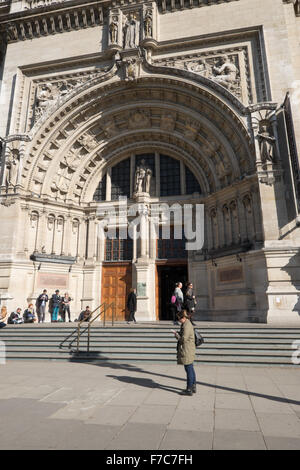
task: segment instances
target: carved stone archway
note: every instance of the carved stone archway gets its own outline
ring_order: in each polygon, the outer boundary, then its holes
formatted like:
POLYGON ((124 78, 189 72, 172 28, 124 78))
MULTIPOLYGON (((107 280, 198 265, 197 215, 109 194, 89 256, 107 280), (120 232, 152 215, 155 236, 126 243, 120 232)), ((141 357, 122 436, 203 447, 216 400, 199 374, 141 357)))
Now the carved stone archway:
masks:
POLYGON ((120 79, 115 66, 100 78, 92 79, 77 90, 75 95, 73 91, 65 98, 63 103, 56 103, 51 114, 41 118, 31 131, 32 142, 28 145, 22 171, 21 183, 25 193, 52 200, 79 204, 89 202, 92 191, 96 188, 101 172, 109 161, 137 147, 166 148, 190 163, 207 194, 213 193, 255 172, 254 148, 248 126, 246 110, 240 102, 219 85, 193 73, 173 70, 163 67, 156 67, 146 64, 140 77, 129 83, 120 79))

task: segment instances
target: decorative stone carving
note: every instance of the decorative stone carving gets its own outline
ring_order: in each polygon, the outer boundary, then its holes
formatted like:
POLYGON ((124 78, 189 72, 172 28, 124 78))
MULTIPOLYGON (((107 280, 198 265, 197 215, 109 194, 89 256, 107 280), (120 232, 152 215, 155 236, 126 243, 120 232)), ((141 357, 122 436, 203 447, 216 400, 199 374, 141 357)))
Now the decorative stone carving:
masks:
POLYGON ((169 113, 161 116, 160 124, 160 128, 164 130, 171 131, 173 131, 175 127, 176 120, 176 116, 173 114, 169 113))
POLYGON ((104 124, 103 128, 104 136, 107 138, 111 138, 115 136, 117 134, 118 130, 114 121, 115 120, 111 120, 104 124))
POLYGON ((129 13, 128 16, 124 15, 123 20, 123 48, 125 49, 138 47, 139 43, 140 27, 139 14, 137 13, 129 13))
POLYGON ((138 111, 130 115, 128 123, 129 123, 129 128, 135 129, 140 128, 145 128, 150 126, 150 120, 149 115, 144 112, 143 112, 138 111))
POLYGON ((185 124, 184 135, 187 139, 191 140, 195 140, 196 139, 199 128, 199 126, 197 122, 196 121, 188 120, 185 124))
POLYGON ((4 182, 7 188, 11 186, 15 187, 18 181, 18 174, 20 159, 19 150, 17 149, 12 149, 6 160, 5 165, 5 171, 4 182))
POLYGON ((92 135, 88 134, 83 134, 78 138, 78 142, 88 151, 90 152, 94 150, 97 147, 98 143, 96 139, 92 135))
POLYGON ((196 55, 192 59, 190 58, 178 57, 165 59, 161 59, 155 62, 155 64, 160 64, 164 66, 180 68, 213 80, 229 90, 232 93, 240 99, 242 96, 241 81, 239 67, 239 61, 238 54, 226 55, 228 54, 220 55, 212 55, 212 52, 210 57, 208 54, 202 56, 196 55))
POLYGON ((149 194, 150 192, 150 186, 152 174, 152 170, 145 165, 145 160, 142 160, 140 165, 138 166, 137 167, 135 174, 135 195, 137 195, 141 193, 145 193, 149 194))
POLYGON ((213 73, 214 75, 213 79, 222 85, 226 87, 234 86, 238 82, 237 78, 238 74, 238 70, 234 63, 232 63, 227 54, 219 59, 218 66, 213 66, 213 73))

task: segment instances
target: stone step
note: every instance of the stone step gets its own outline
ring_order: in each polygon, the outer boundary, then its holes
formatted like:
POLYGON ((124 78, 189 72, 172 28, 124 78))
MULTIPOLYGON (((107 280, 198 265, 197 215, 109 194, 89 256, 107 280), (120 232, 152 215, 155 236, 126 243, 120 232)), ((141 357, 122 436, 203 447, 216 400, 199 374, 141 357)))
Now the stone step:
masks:
MULTIPOLYGON (((203 348, 199 348, 196 353, 198 356, 211 355, 231 356, 234 352, 235 355, 246 357, 255 356, 262 357, 266 356, 281 357, 291 357, 292 353, 292 349, 284 350, 264 350, 258 351, 255 349, 245 349, 203 348)), ((111 346, 98 348, 99 347, 90 347, 90 352, 95 353, 99 352, 100 354, 104 353, 115 354, 115 353, 128 354, 134 356, 142 354, 145 355, 149 354, 153 355, 169 355, 176 356, 176 344, 173 348, 158 346, 160 347, 154 347, 142 348, 131 344, 130 347, 111 346)), ((31 353, 35 354, 44 353, 50 353, 59 355, 70 351, 63 351, 56 348, 46 347, 41 347, 37 348, 27 347, 9 346, 6 348, 7 358, 13 353, 20 353, 24 354, 31 353)), ((85 353, 87 349, 80 349, 80 352, 85 353)))
MULTIPOLYGON (((67 360, 73 362, 106 362, 110 361, 119 362, 138 362, 161 363, 176 363, 176 358, 174 355, 164 355, 158 357, 154 355, 146 355, 140 354, 137 359, 134 355, 126 354, 126 355, 115 353, 111 353, 103 355, 94 353, 89 355, 83 354, 77 355, 48 353, 38 352, 40 353, 24 353, 21 355, 18 353, 11 353, 7 360, 67 360)), ((198 356, 195 362, 199 364, 227 364, 232 365, 236 364, 251 365, 282 365, 296 367, 298 366, 293 365, 289 357, 261 357, 257 356, 249 357, 242 357, 233 355, 225 357, 217 355, 209 355, 205 356, 198 356)))
MULTIPOLYGON (((247 342, 223 343, 212 341, 206 341, 201 347, 201 349, 213 348, 218 349, 232 349, 236 350, 238 349, 245 350, 249 349, 254 350, 284 350, 291 351, 292 343, 294 342, 261 344, 247 342)), ((176 346, 175 341, 133 341, 135 342, 117 340, 108 342, 102 341, 90 340, 90 346, 96 348, 126 347, 139 348, 155 348, 153 347, 171 348, 176 346)), ((51 341, 45 340, 46 341, 35 340, 29 341, 19 340, 7 340, 5 343, 7 349, 12 348, 17 348, 21 349, 30 347, 34 349, 45 347, 56 348, 60 345, 57 341, 51 341)), ((80 349, 83 349, 87 347, 87 340, 80 341, 80 349)), ((71 347, 74 349, 78 346, 76 341, 71 347)), ((67 345, 60 349, 70 349, 67 345)))

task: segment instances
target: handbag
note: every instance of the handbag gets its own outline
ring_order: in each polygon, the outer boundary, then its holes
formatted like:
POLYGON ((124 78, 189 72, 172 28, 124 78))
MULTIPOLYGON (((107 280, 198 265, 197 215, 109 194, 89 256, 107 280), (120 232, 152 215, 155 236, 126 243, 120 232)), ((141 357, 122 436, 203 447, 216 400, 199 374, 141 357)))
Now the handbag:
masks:
POLYGON ((197 347, 201 346, 204 342, 204 339, 198 330, 194 329, 195 342, 195 346, 197 347))

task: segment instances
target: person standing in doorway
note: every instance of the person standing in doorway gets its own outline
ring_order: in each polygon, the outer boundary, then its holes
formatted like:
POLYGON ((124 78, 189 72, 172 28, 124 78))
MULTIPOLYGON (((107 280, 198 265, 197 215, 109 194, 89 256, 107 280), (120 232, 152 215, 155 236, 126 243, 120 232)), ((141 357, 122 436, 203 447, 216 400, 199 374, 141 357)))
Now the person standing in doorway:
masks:
POLYGON ((54 292, 56 293, 52 295, 51 302, 52 317, 51 320, 53 322, 57 322, 58 320, 58 315, 60 307, 61 302, 61 298, 59 295, 59 291, 58 289, 54 292))
POLYGON ((42 294, 39 295, 36 302, 36 306, 38 318, 38 322, 40 323, 45 321, 45 319, 46 305, 49 299, 47 293, 47 291, 48 290, 44 289, 42 294))
POLYGON ((193 321, 193 316, 195 309, 196 301, 193 290, 193 284, 188 282, 187 287, 185 294, 185 300, 184 304, 187 311, 188 317, 191 322, 193 326, 196 326, 194 322, 193 321))
POLYGON ((196 391, 196 377, 193 363, 194 363, 196 351, 195 340, 195 335, 193 327, 191 323, 188 318, 187 312, 183 310, 178 314, 178 318, 180 325, 181 323, 181 328, 179 332, 173 332, 178 341, 177 346, 177 363, 184 365, 187 377, 187 389, 180 393, 183 395, 192 396, 196 391))
POLYGON ((174 293, 175 298, 176 296, 176 300, 177 312, 179 313, 182 309, 182 308, 184 301, 184 296, 182 290, 182 283, 177 281, 174 293))
POLYGON ((131 287, 130 292, 127 301, 127 307, 130 313, 128 322, 127 323, 133 322, 136 323, 135 314, 137 308, 137 304, 136 289, 132 288, 131 287))

